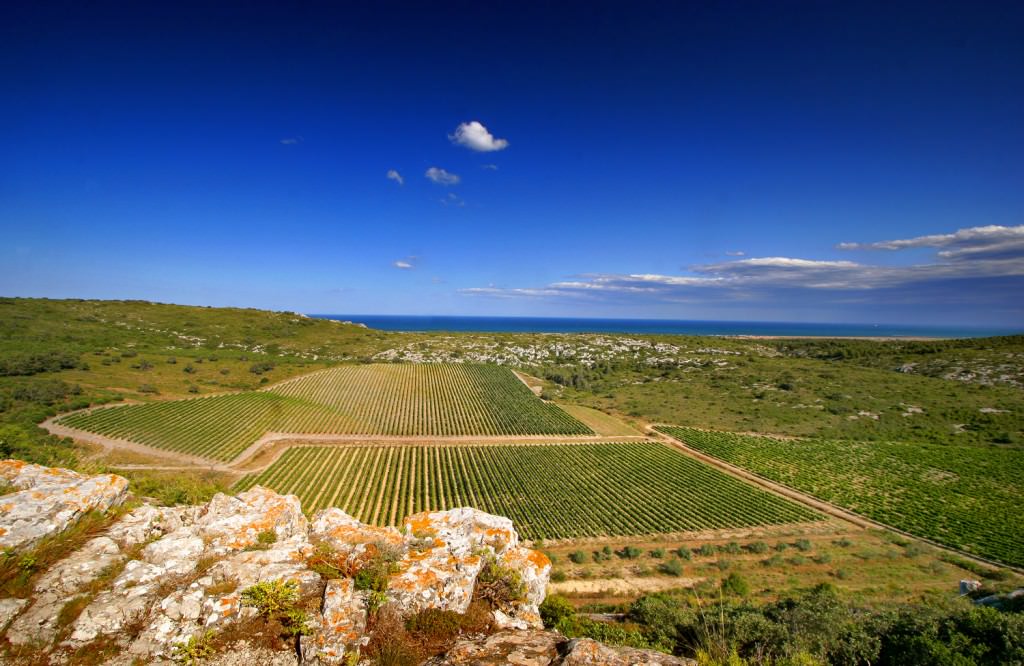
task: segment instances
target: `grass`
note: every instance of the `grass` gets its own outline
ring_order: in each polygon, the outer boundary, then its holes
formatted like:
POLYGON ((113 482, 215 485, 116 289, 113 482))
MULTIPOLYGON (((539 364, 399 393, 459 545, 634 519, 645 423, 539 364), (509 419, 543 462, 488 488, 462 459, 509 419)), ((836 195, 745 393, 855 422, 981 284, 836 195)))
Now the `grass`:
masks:
POLYGON ((854 442, 818 439, 788 440, 666 427, 659 429, 696 449, 875 520, 952 547, 1017 566, 1024 566, 1024 523, 1021 519, 1020 499, 1024 494, 1024 454, 1014 448, 922 445, 891 442, 854 442))

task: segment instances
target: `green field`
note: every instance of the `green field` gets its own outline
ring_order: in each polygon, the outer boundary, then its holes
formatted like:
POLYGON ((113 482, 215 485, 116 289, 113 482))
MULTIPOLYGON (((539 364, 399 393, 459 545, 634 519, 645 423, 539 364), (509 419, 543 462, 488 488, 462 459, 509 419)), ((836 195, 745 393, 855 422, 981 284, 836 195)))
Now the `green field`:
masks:
POLYGON ((548 539, 646 534, 746 527, 817 520, 822 517, 810 510, 753 487, 657 442, 632 443, 432 446, 364 445, 292 448, 265 471, 242 478, 234 487, 239 491, 257 484, 299 496, 307 513, 335 505, 365 522, 396 526, 404 516, 420 511, 469 506, 511 518, 525 539, 548 539))
POLYGON ((115 407, 68 415, 59 421, 63 425, 160 448, 225 461, 232 460, 266 432, 317 434, 396 435, 408 436, 589 435, 592 430, 553 404, 539 400, 510 370, 496 366, 466 364, 377 364, 339 367, 303 376, 266 389, 220 396, 115 407))
POLYGON ((1024 451, 1017 448, 908 444, 888 442, 860 442, 817 439, 789 440, 706 431, 680 427, 659 427, 661 431, 695 449, 896 528, 969 552, 1019 566, 1024 565, 1024 514, 1020 505, 1024 494, 1024 451))

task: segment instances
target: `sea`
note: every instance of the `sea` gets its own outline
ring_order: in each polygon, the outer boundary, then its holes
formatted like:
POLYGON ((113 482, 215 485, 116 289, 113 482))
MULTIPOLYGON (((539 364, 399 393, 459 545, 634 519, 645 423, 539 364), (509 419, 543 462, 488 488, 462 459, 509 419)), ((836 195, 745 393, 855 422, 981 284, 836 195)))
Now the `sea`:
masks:
POLYGON ((359 323, 373 329, 389 331, 422 332, 559 333, 677 334, 682 335, 733 336, 890 337, 899 338, 971 338, 1024 333, 1024 329, 1013 329, 882 324, 683 320, 529 317, 326 314, 310 314, 311 317, 359 323))

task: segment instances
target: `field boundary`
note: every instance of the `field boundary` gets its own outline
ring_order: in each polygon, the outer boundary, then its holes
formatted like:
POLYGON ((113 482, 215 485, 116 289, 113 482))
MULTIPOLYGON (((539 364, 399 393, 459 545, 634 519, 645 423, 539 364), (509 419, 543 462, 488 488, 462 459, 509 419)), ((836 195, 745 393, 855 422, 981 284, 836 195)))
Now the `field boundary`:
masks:
MULTIPOLYGON (((452 436, 348 434, 267 432, 232 460, 224 462, 177 451, 162 449, 130 440, 112 437, 60 424, 58 420, 72 414, 110 408, 132 403, 120 402, 86 408, 51 416, 38 425, 55 436, 68 437, 98 445, 106 452, 116 449, 162 458, 197 467, 233 474, 260 471, 274 462, 286 451, 294 446, 355 444, 418 445, 427 444, 450 445, 528 445, 561 444, 570 445, 611 441, 636 442, 651 441, 649 436, 553 435, 456 435, 452 436), (264 465, 250 469, 242 469, 243 465, 275 442, 295 442, 292 446, 284 446, 264 465)), ((157 469, 168 467, 164 465, 121 465, 127 469, 157 469)))
POLYGON ((657 430, 658 427, 674 427, 672 424, 649 424, 647 430, 655 437, 671 445, 690 456, 758 486, 821 511, 833 517, 841 519, 863 528, 871 528, 880 529, 926 543, 939 549, 985 565, 1012 570, 1019 573, 1024 573, 1024 568, 1019 567, 960 550, 925 537, 913 534, 896 527, 880 522, 826 501, 784 484, 771 480, 738 466, 711 455, 692 448, 685 443, 657 430))

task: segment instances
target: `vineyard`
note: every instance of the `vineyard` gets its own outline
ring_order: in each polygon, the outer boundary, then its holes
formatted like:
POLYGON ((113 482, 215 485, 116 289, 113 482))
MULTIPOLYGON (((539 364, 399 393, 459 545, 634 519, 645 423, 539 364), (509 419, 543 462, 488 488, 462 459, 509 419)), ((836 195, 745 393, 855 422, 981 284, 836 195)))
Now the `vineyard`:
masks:
POLYGON ((461 364, 379 364, 333 368, 290 380, 264 390, 227 395, 124 406, 71 414, 59 420, 59 424, 108 436, 222 461, 232 460, 267 431, 309 434, 399 435, 407 436, 590 435, 592 430, 556 406, 538 399, 510 370, 496 366, 461 364))
POLYGON ((421 511, 470 506, 511 518, 524 537, 551 539, 608 535, 630 535, 745 527, 820 520, 818 513, 753 487, 657 442, 633 442, 629 443, 435 446, 427 445, 359 445, 291 448, 265 471, 242 478, 235 486, 238 491, 258 484, 299 496, 307 512, 335 505, 365 522, 396 526, 405 515, 421 511))
POLYGON ((817 440, 787 440, 677 427, 662 427, 658 429, 693 448, 760 475, 897 528, 969 552, 1019 566, 1024 565, 1024 510, 1020 507, 1024 491, 1024 451, 1013 448, 817 440))

